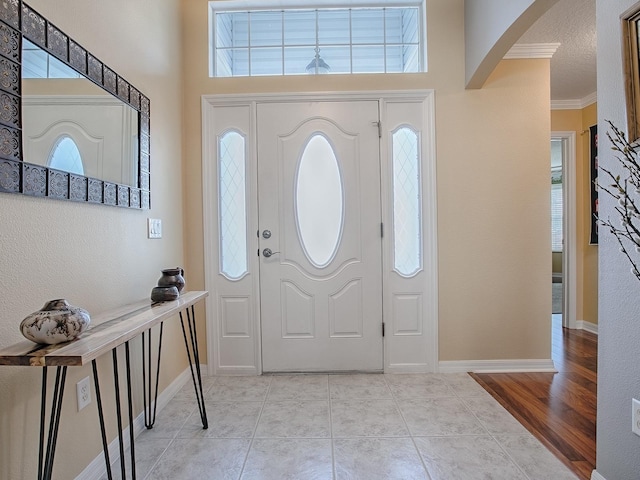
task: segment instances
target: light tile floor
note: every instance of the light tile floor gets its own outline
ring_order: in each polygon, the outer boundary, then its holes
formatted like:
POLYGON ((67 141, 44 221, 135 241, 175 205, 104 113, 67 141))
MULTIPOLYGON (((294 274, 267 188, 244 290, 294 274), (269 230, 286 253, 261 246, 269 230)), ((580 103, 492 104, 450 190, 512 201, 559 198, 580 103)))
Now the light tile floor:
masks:
POLYGON ((500 480, 573 480, 577 478, 467 374, 357 374, 353 375, 308 375, 206 378, 204 383, 209 429, 203 430, 190 381, 158 415, 155 428, 141 433, 136 443, 137 479, 160 480, 204 479, 315 480, 327 479, 398 480, 426 479, 437 480, 495 479, 500 480))

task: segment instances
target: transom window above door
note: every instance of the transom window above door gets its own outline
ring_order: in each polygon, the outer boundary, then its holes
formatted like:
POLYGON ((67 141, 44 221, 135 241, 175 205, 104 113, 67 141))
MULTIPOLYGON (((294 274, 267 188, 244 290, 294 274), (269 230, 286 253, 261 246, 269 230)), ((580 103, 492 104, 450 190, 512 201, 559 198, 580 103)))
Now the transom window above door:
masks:
POLYGON ((277 2, 232 0, 210 2, 210 77, 326 74, 389 73, 426 72, 425 23, 424 0, 415 1, 387 0, 384 5, 358 0, 347 0, 337 7, 334 2, 331 8, 322 6, 322 2, 314 2, 314 9, 308 5, 286 0, 277 2))

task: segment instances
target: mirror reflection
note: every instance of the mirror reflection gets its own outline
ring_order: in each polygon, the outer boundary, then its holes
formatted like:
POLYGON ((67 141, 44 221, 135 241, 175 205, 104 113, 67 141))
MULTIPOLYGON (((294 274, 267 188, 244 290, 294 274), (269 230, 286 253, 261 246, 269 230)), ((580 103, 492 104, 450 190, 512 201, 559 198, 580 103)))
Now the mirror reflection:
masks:
POLYGON ((134 109, 81 75, 25 38, 23 42, 22 87, 23 152, 25 161, 48 167, 123 185, 138 187, 138 112, 134 109))

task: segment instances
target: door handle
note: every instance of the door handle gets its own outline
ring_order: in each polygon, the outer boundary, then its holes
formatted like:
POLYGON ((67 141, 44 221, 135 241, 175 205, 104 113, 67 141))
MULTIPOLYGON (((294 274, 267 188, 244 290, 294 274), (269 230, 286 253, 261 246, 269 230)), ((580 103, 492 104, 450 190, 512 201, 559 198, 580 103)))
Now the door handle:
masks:
POLYGON ((281 252, 275 251, 277 252, 272 251, 270 248, 265 248, 262 253, 265 258, 268 258, 275 254, 279 254, 281 252))

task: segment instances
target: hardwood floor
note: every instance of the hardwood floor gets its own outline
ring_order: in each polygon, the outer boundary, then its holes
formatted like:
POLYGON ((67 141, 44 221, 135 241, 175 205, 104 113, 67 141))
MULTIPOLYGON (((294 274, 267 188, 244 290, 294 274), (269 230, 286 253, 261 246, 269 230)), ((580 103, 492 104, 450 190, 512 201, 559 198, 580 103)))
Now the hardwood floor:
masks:
POLYGON ((533 434, 582 479, 589 480, 595 467, 596 437, 597 335, 581 330, 570 330, 562 328, 561 324, 554 319, 552 338, 552 357, 559 373, 478 374, 470 374, 481 385, 533 434))

